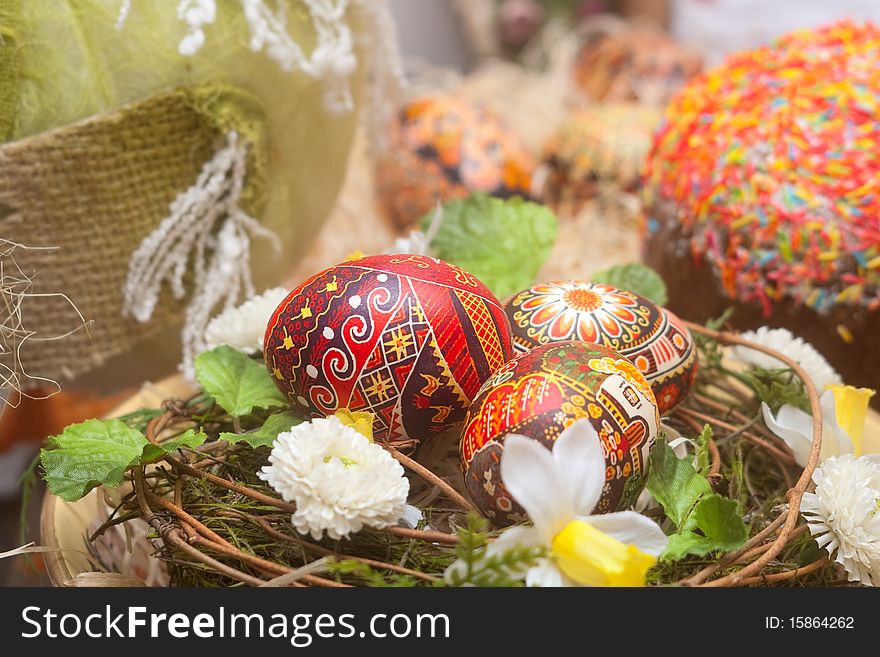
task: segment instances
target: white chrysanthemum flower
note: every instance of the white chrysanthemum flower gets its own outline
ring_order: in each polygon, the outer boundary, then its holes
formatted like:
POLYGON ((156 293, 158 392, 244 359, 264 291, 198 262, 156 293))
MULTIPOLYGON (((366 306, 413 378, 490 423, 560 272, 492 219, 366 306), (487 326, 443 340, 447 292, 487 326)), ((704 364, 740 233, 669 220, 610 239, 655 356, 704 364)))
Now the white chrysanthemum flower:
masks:
POLYGON ((262 350, 266 326, 273 312, 289 292, 286 288, 270 288, 259 295, 252 297, 239 306, 225 310, 209 323, 205 332, 206 349, 210 350, 221 345, 228 345, 249 354, 253 354, 262 350))
POLYGON ((384 448, 371 442, 353 427, 344 425, 337 416, 331 416, 295 426, 289 431, 280 434, 274 443, 268 465, 261 469, 259 476, 281 494, 284 500, 295 503, 297 508, 292 517, 292 525, 302 534, 310 534, 316 541, 326 532, 331 539, 339 539, 361 530, 364 526, 382 528, 397 522, 404 514, 410 484, 402 467, 384 448))
POLYGON ((415 229, 406 236, 398 237, 390 248, 385 251, 386 254, 396 254, 401 253, 406 254, 427 255, 429 246, 425 234, 415 229))
MULTIPOLYGON (((827 385, 843 383, 841 377, 821 354, 810 344, 795 336, 787 329, 772 329, 765 326, 753 331, 748 331, 741 334, 742 338, 782 353, 796 361, 807 373, 811 378, 815 387, 821 393, 827 385)), ((744 346, 737 345, 732 350, 735 358, 743 362, 767 369, 788 368, 784 363, 768 355, 744 346)))
POLYGON ((856 457, 852 453, 826 459, 814 472, 813 479, 816 485, 815 493, 804 493, 800 509, 807 521, 810 531, 820 546, 825 548, 848 573, 848 580, 872 586, 880 585, 880 511, 880 462, 874 457, 856 457))

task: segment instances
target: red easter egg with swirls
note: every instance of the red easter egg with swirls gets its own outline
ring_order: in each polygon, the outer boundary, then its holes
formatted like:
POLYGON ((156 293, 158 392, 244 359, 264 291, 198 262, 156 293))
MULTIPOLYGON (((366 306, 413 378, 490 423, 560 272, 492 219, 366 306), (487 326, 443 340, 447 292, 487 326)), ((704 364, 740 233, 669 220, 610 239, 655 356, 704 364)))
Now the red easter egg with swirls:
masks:
POLYGON ((391 443, 425 439, 460 423, 480 386, 512 356, 510 329, 499 301, 483 283, 457 266, 426 256, 401 254, 371 256, 346 262, 320 272, 292 291, 271 315, 264 339, 264 360, 277 385, 298 412, 311 417, 329 416, 341 408, 374 413, 374 437, 391 443))

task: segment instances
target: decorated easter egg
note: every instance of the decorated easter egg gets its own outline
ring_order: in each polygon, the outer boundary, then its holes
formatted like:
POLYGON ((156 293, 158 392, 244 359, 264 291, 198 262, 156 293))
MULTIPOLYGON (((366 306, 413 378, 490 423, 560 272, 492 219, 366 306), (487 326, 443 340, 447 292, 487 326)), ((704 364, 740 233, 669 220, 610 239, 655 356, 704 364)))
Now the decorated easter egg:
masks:
POLYGON ((506 435, 516 433, 533 439, 550 449, 562 431, 580 418, 589 418, 601 441, 606 463, 604 489, 593 513, 611 512, 632 504, 644 486, 650 449, 658 434, 659 416, 654 395, 645 377, 631 362, 610 348, 585 342, 571 341, 545 345, 515 357, 485 383, 468 411, 460 444, 460 453, 466 488, 476 506, 499 527, 525 519, 523 511, 507 491, 500 477, 500 463, 506 435))
POLYGON ((534 162, 520 139, 490 110, 455 96, 436 95, 414 99, 402 108, 390 131, 390 146, 378 159, 376 177, 379 195, 395 222, 402 227, 407 227, 436 206, 436 202, 466 196, 477 190, 502 198, 529 195, 534 162))
POLYGON ((559 124, 545 144, 539 171, 542 182, 539 193, 543 202, 565 214, 578 213, 589 200, 597 196, 603 187, 628 192, 634 192, 639 184, 645 159, 650 150, 653 134, 662 118, 662 112, 657 108, 632 104, 601 104, 588 107, 572 114, 559 124))
POLYGON ((482 282, 458 267, 431 257, 404 254, 371 256, 345 262, 314 275, 290 293, 270 317, 264 340, 264 360, 278 387, 302 415, 313 417, 329 416, 341 408, 374 413, 374 437, 391 442, 421 440, 461 422, 480 386, 512 356, 509 326, 499 302, 482 282))
POLYGON ((695 380, 697 371, 697 354, 690 332, 674 314, 637 294, 602 283, 569 280, 537 284, 513 296, 504 306, 512 328, 514 349, 519 353, 553 342, 575 340, 601 344, 613 349, 633 362, 651 384, 661 414, 666 414, 685 398, 695 380))

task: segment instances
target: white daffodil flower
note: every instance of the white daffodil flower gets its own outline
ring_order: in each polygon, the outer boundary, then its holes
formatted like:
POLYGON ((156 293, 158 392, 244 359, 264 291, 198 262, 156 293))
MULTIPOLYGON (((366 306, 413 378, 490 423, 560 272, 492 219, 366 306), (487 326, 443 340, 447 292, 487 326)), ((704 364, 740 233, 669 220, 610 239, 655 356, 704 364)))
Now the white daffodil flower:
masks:
MULTIPOLYGON (((868 389, 834 384, 828 387, 820 399, 823 418, 823 435, 820 456, 820 462, 830 457, 850 453, 860 456, 863 451, 863 432, 869 401, 874 392, 868 389)), ((775 417, 767 404, 762 402, 762 411, 765 423, 770 430, 784 441, 792 451, 796 462, 803 467, 807 463, 812 444, 812 415, 794 406, 786 404, 781 407, 775 417)))
POLYGON ((556 440, 552 452, 533 440, 514 433, 506 437, 501 462, 501 477, 508 491, 527 512, 532 522, 532 527, 517 526, 507 530, 489 547, 495 554, 516 547, 547 546, 550 556, 523 573, 527 586, 640 586, 644 584, 646 573, 666 546, 667 538, 655 522, 633 511, 626 511, 601 515, 590 515, 600 499, 605 482, 605 461, 600 438, 588 420, 582 419, 569 426, 556 440))

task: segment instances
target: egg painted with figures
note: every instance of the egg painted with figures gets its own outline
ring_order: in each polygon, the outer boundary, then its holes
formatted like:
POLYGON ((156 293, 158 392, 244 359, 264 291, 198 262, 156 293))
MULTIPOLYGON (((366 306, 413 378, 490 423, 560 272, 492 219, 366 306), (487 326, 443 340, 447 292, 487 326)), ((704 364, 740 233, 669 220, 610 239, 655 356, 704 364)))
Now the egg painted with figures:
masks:
POLYGON ((600 344, 613 349, 633 362, 650 383, 658 403, 660 413, 665 415, 686 398, 695 380, 697 372, 697 353, 691 333, 677 316, 640 295, 605 284, 586 281, 568 280, 537 284, 514 295, 505 303, 505 311, 511 324, 515 352, 522 353, 538 346, 560 341, 577 340, 600 344))
POLYGON ((426 256, 402 254, 370 256, 345 262, 314 275, 290 293, 270 317, 264 340, 264 360, 276 383, 298 412, 308 417, 329 416, 341 408, 374 413, 374 438, 405 446, 412 440, 424 440, 461 422, 480 386, 512 356, 509 327, 500 303, 482 282, 454 265, 426 256))
POLYGON ((378 194, 397 226, 407 227, 434 208, 437 202, 466 196, 477 191, 501 198, 517 195, 528 197, 535 163, 522 141, 497 115, 487 108, 456 96, 436 94, 417 98, 404 105, 390 129, 389 147, 376 161, 376 177, 378 194))
POLYGON ((631 505, 644 487, 650 449, 658 435, 659 415, 654 396, 646 379, 632 363, 615 351, 601 345, 572 341, 542 346, 514 358, 485 383, 468 411, 460 444, 461 462, 467 491, 478 508, 499 527, 524 520, 524 512, 507 491, 500 477, 500 465, 506 436, 514 432, 535 440, 550 449, 563 430, 581 418, 588 418, 601 441, 606 464, 604 488, 593 513, 613 512, 631 505))

